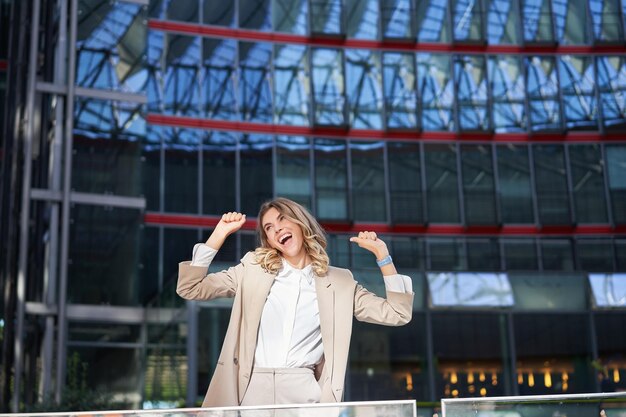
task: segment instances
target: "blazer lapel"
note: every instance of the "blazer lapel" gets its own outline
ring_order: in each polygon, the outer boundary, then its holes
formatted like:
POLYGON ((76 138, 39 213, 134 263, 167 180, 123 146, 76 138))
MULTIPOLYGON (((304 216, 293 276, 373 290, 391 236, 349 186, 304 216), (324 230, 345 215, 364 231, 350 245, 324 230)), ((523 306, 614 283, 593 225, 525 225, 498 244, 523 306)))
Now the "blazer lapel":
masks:
POLYGON ((334 289, 330 279, 328 275, 321 277, 315 277, 315 284, 319 312, 321 333, 322 337, 322 341, 324 348, 324 369, 323 374, 332 379, 332 371, 334 367, 334 347, 335 325, 334 314, 335 304, 334 289))

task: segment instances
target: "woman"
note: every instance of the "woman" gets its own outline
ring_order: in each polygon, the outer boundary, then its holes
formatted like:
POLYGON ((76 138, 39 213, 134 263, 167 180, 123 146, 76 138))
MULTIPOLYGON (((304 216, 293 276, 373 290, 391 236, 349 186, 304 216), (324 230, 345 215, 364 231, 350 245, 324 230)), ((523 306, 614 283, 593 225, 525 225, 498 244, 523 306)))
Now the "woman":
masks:
POLYGON ((208 267, 227 237, 241 228, 246 220, 245 215, 233 212, 224 214, 205 244, 194 245, 192 261, 180 263, 177 292, 181 297, 191 300, 205 300, 221 297, 234 297, 233 307, 224 343, 203 406, 259 405, 319 402, 340 402, 342 398, 353 317, 361 321, 396 326, 408 323, 411 319, 413 298, 411 278, 397 274, 385 243, 372 232, 362 232, 349 240, 374 254, 385 281, 387 299, 379 297, 357 284, 349 270, 329 266, 329 259, 326 253, 326 239, 322 227, 304 207, 288 199, 280 198, 262 204, 258 217, 257 234, 261 244, 254 252, 247 253, 238 265, 220 272, 207 274, 208 267))

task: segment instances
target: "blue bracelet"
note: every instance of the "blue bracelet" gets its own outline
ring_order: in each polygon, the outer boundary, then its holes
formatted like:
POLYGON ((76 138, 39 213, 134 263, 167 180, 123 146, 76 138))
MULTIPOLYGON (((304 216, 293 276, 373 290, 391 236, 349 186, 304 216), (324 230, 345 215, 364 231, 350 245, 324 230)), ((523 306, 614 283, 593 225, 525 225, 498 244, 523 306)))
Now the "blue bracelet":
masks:
POLYGON ((380 267, 390 264, 393 262, 391 257, 392 256, 388 255, 386 257, 380 260, 376 260, 377 265, 380 267))

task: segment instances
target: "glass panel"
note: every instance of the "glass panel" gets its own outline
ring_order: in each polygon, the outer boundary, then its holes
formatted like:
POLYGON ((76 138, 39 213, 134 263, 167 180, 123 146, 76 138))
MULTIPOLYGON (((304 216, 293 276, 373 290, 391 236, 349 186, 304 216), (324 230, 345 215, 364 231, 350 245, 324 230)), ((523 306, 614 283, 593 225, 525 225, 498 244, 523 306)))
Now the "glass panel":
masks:
POLYGON ((526 59, 527 75, 527 93, 529 98, 531 129, 534 131, 561 129, 560 104, 556 65, 553 57, 546 57, 534 56, 526 59))
MULTIPOLYGON (((387 243, 387 244, 393 257, 394 263, 398 269, 423 270, 425 267, 425 257, 424 242, 420 238, 401 236, 392 236, 387 243)), ((414 302, 419 302, 421 305, 421 296, 416 296, 414 302)), ((413 278, 414 285, 417 285, 416 278, 413 278)))
POLYGON ((147 53, 146 62, 147 78, 145 87, 145 91, 147 98, 147 107, 149 112, 163 112, 162 108, 164 97, 164 69, 162 59, 165 46, 165 33, 158 31, 149 31, 147 39, 147 53))
POLYGON ((203 17, 202 19, 204 24, 224 26, 231 27, 235 27, 235 8, 236 2, 224 1, 203 1, 203 17))
POLYGON ((537 200, 538 198, 539 221, 541 225, 560 224, 571 224, 568 187, 565 162, 564 149, 562 145, 538 145, 533 147, 537 200))
POLYGON ((593 239, 578 239, 576 242, 576 251, 580 269, 584 271, 588 271, 609 272, 614 270, 614 256, 613 243, 611 240, 593 239))
POLYGON ((167 10, 166 15, 168 20, 183 21, 188 22, 195 23, 199 22, 199 6, 198 8, 199 0, 184 0, 180 1, 176 0, 177 1, 165 1, 167 10))
POLYGON ((315 34, 338 34, 343 33, 342 18, 342 0, 309 0, 311 9, 311 32, 315 34))
POLYGON ((256 216, 262 203, 273 198, 273 178, 272 157, 273 139, 271 136, 259 135, 242 135, 240 145, 240 188, 241 212, 249 216, 256 216))
POLYGON ((414 54, 387 53, 383 53, 383 82, 385 105, 386 124, 387 128, 414 128, 417 126, 416 113, 417 97, 416 90, 416 80, 414 54))
POLYGON ((99 0, 84 0, 78 6, 78 13, 80 17, 78 27, 76 49, 77 57, 76 84, 82 87, 114 90, 124 92, 141 93, 146 80, 147 74, 144 68, 144 63, 147 31, 146 18, 146 8, 138 4, 113 1, 103 3, 99 0))
MULTIPOLYGON (((5 28, 10 28, 10 14, 11 6, 8 2, 0 3, 0 27, 5 28)), ((0 31, 0 59, 7 59, 8 55, 9 39, 9 34, 7 30, 2 30, 4 31, 0 31)))
POLYGON ((616 270, 622 272, 626 272, 626 240, 616 239, 615 242, 616 264, 616 270))
POLYGON ((455 145, 429 144, 424 144, 425 158, 425 168, 427 192, 428 212, 428 222, 455 223, 460 223, 458 189, 457 160, 457 149, 455 145))
POLYGON ((228 120, 236 120, 238 116, 236 85, 237 81, 236 71, 237 49, 237 42, 232 40, 222 40, 205 38, 203 41, 202 71, 203 113, 208 118, 228 120))
POLYGON ((389 170, 389 188, 390 198, 391 220, 393 224, 410 223, 424 223, 423 202, 423 193, 421 181, 421 169, 420 150, 418 144, 402 142, 388 142, 387 146, 389 170))
POLYGON ((139 291, 138 266, 140 262, 140 226, 143 221, 143 214, 138 210, 96 206, 74 205, 70 213, 69 260, 67 295, 69 303, 79 304, 138 305, 143 298, 139 291))
POLYGON ((595 76, 594 61, 593 57, 586 57, 566 55, 559 58, 559 66, 561 89, 563 97, 565 122, 568 129, 577 129, 594 130, 598 128, 598 124, 597 103, 595 89, 595 76))
POLYGON ((500 396, 511 392, 510 382, 511 378, 510 361, 508 357, 508 324, 505 314, 469 312, 459 313, 432 313, 432 320, 434 360, 436 367, 436 397, 461 397, 500 396))
POLYGON ((522 0, 522 5, 524 40, 527 42, 554 42, 552 11, 551 10, 551 0, 522 0))
POLYGON ((141 230, 141 247, 139 271, 139 275, 142 297, 140 303, 145 306, 157 305, 159 298, 163 290, 163 278, 160 274, 160 264, 161 260, 160 245, 161 227, 144 226, 141 230))
POLYGON ((509 276, 515 299, 515 307, 520 310, 549 311, 569 310, 582 311, 587 308, 586 286, 585 282, 586 278, 583 273, 576 274, 572 273, 566 274, 555 272, 509 272, 509 276))
POLYGON ((517 6, 516 2, 505 0, 489 0, 487 19, 487 39, 490 44, 519 44, 517 32, 518 32, 519 20, 517 6))
POLYGON ((197 365, 197 384, 196 391, 198 395, 197 401, 201 403, 203 399, 216 366, 229 321, 230 313, 230 309, 216 308, 206 308, 199 308, 198 317, 198 322, 203 324, 198 327, 198 341, 195 347, 198 360, 197 365))
POLYGON ((463 239, 449 238, 430 238, 427 240, 429 263, 429 269, 435 271, 448 271, 463 270, 467 269, 466 264, 465 247, 463 239))
POLYGON ((307 48, 303 46, 285 45, 275 45, 274 48, 275 57, 274 62, 274 75, 273 79, 274 83, 275 105, 274 114, 275 122, 279 124, 304 126, 309 125, 310 101, 309 92, 310 88, 308 75, 306 67, 307 48))
POLYGON ((599 379, 601 392, 623 392, 626 388, 626 333, 622 331, 626 326, 626 317, 621 310, 619 313, 613 312, 599 312, 594 314, 596 341, 597 339, 598 355, 597 363, 599 366, 596 372, 597 378, 599 379))
POLYGON ((490 145, 461 145, 461 158, 464 200, 465 218, 465 223, 469 225, 478 224, 493 224, 497 223, 492 152, 490 145))
POLYGON ((452 0, 451 5, 453 16, 454 41, 480 41, 484 39, 483 28, 483 17, 482 2, 469 0, 452 0))
POLYGON ((349 237, 348 235, 328 235, 328 246, 327 251, 328 255, 331 260, 331 264, 335 266, 347 268, 351 268, 351 248, 354 244, 348 241, 349 237))
POLYGON ((552 0, 552 7, 556 30, 556 40, 562 44, 581 44, 588 43, 589 39, 587 16, 587 0, 552 0))
POLYGON ((454 306, 475 307, 495 306, 506 307, 514 305, 513 295, 509 281, 506 274, 486 273, 427 273, 431 303, 434 307, 454 306))
POLYGON ((308 2, 305 0, 272 0, 272 17, 274 30, 280 32, 286 32, 294 34, 307 35, 308 7, 308 2))
POLYGON ((498 179, 499 185, 498 190, 501 209, 501 221, 504 223, 534 223, 533 196, 529 163, 528 146, 508 144, 506 145, 500 145, 496 146, 498 169, 498 179))
POLYGON ((343 220, 348 219, 347 182, 347 165, 346 142, 337 140, 315 139, 315 180, 316 214, 318 218, 331 220, 332 219, 343 220))
POLYGON ((351 38, 374 39, 378 39, 379 17, 380 11, 379 0, 344 0, 344 8, 347 19, 347 35, 351 38))
POLYGON ((268 30, 272 30, 271 22, 272 16, 270 8, 271 2, 270 0, 239 0, 239 5, 238 9, 239 15, 239 27, 245 29, 268 30))
POLYGON ((450 42, 448 8, 448 2, 442 2, 437 0, 416 1, 417 14, 418 42, 435 42, 446 43, 450 42))
POLYGON ((608 182, 613 214, 613 219, 616 224, 622 224, 626 223, 626 146, 623 145, 605 146, 608 182))
POLYGON ((277 195, 291 199, 310 209, 312 208, 312 204, 311 197, 312 193, 311 174, 311 142, 308 138, 300 137, 277 136, 277 160, 276 185, 277 195))
POLYGON ((199 116, 200 89, 200 69, 201 47, 200 38, 180 35, 166 34, 166 43, 165 70, 164 81, 163 113, 187 116, 199 116))
POLYGON ((268 43, 251 43, 239 42, 239 102, 242 119, 247 121, 264 122, 268 123, 272 121, 272 94, 270 64, 271 66, 272 45, 268 43))
POLYGON ((482 272, 487 271, 498 271, 502 269, 501 264, 500 249, 497 239, 491 238, 469 238, 467 241, 467 253, 468 269, 474 271, 478 271, 482 272))
POLYGON ((207 214, 220 215, 227 212, 234 211, 236 206, 236 166, 237 134, 216 131, 206 132, 203 138, 202 153, 202 213, 207 214))
POLYGON ((404 38, 408 39, 414 37, 413 32, 413 18, 415 11, 411 0, 381 0, 382 22, 383 38, 404 38))
POLYGON ((190 129, 173 129, 168 132, 173 134, 164 138, 164 209, 171 212, 188 213, 198 213, 198 189, 200 152, 202 137, 201 131, 190 129))
POLYGON ((352 180, 353 218, 356 221, 373 222, 385 222, 387 219, 386 210, 385 187, 384 150, 384 142, 364 142, 350 141, 352 180))
POLYGON ((596 41, 618 42, 623 39, 622 30, 622 23, 620 20, 620 7, 619 0, 589 0, 589 6, 593 23, 593 27, 594 37, 596 41))
POLYGON ((589 339, 589 323, 588 316, 581 314, 522 314, 514 316, 513 321, 514 333, 517 357, 517 376, 518 388, 520 395, 532 395, 566 393, 582 393, 594 391, 591 367, 591 357, 589 339))
MULTIPOLYGON (((165 249, 163 255, 163 288, 169 284, 177 281, 178 273, 178 264, 183 261, 191 260, 193 247, 197 243, 205 241, 208 237, 210 233, 203 233, 200 237, 197 229, 186 229, 164 228, 163 236, 165 249)), ((185 302, 181 297, 176 295, 169 301, 173 303, 173 306, 184 306, 185 302)), ((165 308, 165 305, 160 306, 165 308)))
POLYGON ((513 132, 525 132, 527 128, 527 115, 525 103, 525 98, 526 94, 524 80, 524 75, 520 59, 515 56, 499 55, 501 56, 490 57, 488 61, 490 85, 491 87, 494 131, 498 133, 513 132))
POLYGON ((140 342, 140 325, 119 324, 86 322, 69 322, 68 337, 68 341, 70 344, 77 341, 81 342, 110 343, 136 343, 140 342))
POLYGON ((397 328, 382 326, 374 326, 354 320, 350 354, 348 383, 351 401, 373 401, 386 400, 390 398, 401 399, 428 399, 428 385, 427 356, 425 338, 420 336, 426 333, 425 318, 423 314, 414 314, 410 324, 397 328))
POLYGON ((459 128, 463 130, 486 130, 490 128, 489 117, 487 106, 487 82, 485 64, 485 58, 481 56, 456 56, 455 61, 454 70, 457 89, 457 99, 459 111, 459 128))
POLYGON ((172 136, 171 129, 149 124, 147 127, 147 133, 142 143, 142 151, 141 156, 143 163, 143 171, 141 187, 141 191, 146 200, 146 209, 150 211, 161 211, 161 190, 162 170, 161 159, 163 145, 162 141, 164 137, 172 136))
POLYGON ((350 111, 350 126, 354 128, 382 129, 382 119, 383 95, 382 88, 380 53, 364 49, 362 50, 346 50, 346 75, 348 99, 350 111))
POLYGON ((423 130, 439 130, 450 131, 454 130, 453 104, 455 100, 454 86, 450 66, 450 55, 423 54, 418 52, 417 56, 419 92, 421 100, 422 119, 421 122, 423 130))
POLYGON ((597 307, 626 307, 626 274, 589 274, 589 280, 593 296, 594 305, 597 307))
POLYGON ((127 196, 141 196, 142 179, 141 143, 146 133, 145 120, 142 116, 142 105, 136 103, 98 100, 94 99, 76 99, 74 108, 73 151, 72 166, 72 188, 77 191, 102 194, 111 194, 127 196))
POLYGON ((315 116, 315 123, 326 125, 341 125, 345 124, 345 89, 343 73, 343 52, 338 50, 324 49, 313 49, 311 58, 312 76, 315 116))
POLYGON ((543 270, 568 271, 574 270, 574 262, 572 244, 571 240, 563 239, 562 240, 556 239, 543 239, 540 241, 541 249, 543 270))
MULTIPOLYGON (((144 386, 143 409, 156 408, 167 408, 183 406, 184 403, 182 399, 185 398, 187 390, 187 361, 186 348, 184 344, 180 343, 178 347, 170 347, 171 343, 167 344, 158 342, 154 348, 147 348, 145 354, 146 365, 144 376, 144 386)), ((176 330, 184 326, 171 325, 169 329, 176 330)))
POLYGON ((600 145, 591 144, 593 145, 571 145, 569 148, 569 161, 570 165, 575 206, 576 220, 579 223, 603 223, 607 222, 607 211, 603 170, 604 164, 600 145))
POLYGON ((503 239, 502 243, 505 261, 505 270, 537 270, 538 268, 537 251, 535 239, 503 239))
POLYGON ((597 57, 598 74, 597 79, 603 123, 606 130, 626 128, 626 57, 622 56, 597 57))

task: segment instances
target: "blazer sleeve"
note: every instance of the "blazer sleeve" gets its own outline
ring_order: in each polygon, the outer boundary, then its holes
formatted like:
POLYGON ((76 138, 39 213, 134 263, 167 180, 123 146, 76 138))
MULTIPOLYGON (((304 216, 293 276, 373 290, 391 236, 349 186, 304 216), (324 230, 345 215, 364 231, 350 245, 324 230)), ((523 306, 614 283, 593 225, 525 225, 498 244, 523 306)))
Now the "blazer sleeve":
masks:
POLYGON ((413 301, 414 293, 403 293, 387 291, 385 299, 369 291, 359 284, 356 284, 354 300, 354 315, 357 320, 370 323, 392 326, 400 326, 408 323, 412 319, 413 301))
POLYGON ((230 297, 234 297, 245 270, 245 266, 242 259, 242 262, 235 266, 219 272, 207 274, 209 267, 191 266, 189 261, 179 263, 179 271, 176 292, 183 298, 189 300, 208 300, 216 298, 230 297))

